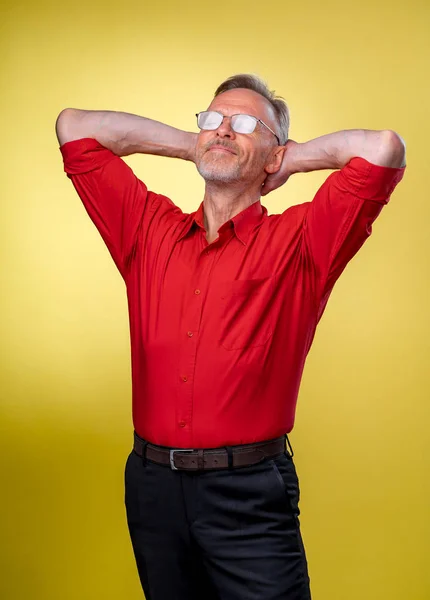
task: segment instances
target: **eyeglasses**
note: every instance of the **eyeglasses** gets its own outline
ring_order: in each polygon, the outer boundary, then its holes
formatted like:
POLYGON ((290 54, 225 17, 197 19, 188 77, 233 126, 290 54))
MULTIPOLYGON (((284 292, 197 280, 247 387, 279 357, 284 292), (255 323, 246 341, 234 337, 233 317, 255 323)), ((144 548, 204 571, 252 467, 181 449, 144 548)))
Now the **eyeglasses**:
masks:
POLYGON ((262 120, 250 115, 242 114, 237 114, 227 117, 216 111, 204 111, 196 114, 198 127, 203 130, 216 130, 222 123, 224 118, 231 118, 231 127, 236 133, 247 134, 253 133, 258 122, 267 128, 276 138, 280 146, 280 140, 274 131, 265 123, 262 120))

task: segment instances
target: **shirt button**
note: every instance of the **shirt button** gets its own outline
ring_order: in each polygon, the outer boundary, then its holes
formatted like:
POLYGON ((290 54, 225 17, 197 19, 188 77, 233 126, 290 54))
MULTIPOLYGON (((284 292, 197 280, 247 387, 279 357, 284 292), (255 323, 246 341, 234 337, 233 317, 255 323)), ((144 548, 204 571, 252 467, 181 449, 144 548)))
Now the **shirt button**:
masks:
POLYGON ((198 289, 196 289, 194 293, 197 295, 198 295, 202 292, 198 289))
POLYGON ((179 424, 180 427, 183 428, 187 425, 186 424, 185 421, 180 421, 179 424))
POLYGON ((182 381, 187 382, 188 381, 188 377, 187 376, 183 376, 182 379, 182 381))
POLYGON ((188 337, 192 338, 191 337, 193 336, 193 332, 189 331, 187 333, 188 337))
POLYGON ((206 250, 205 253, 207 256, 211 253, 210 252, 209 250, 206 250))

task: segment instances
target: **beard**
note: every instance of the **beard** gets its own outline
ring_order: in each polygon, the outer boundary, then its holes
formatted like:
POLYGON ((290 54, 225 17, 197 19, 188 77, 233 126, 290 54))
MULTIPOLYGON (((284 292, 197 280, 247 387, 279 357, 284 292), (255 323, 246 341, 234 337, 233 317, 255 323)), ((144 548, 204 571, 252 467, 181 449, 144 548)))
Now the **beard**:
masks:
POLYGON ((201 162, 197 165, 197 170, 206 182, 233 183, 240 180, 240 169, 238 164, 234 165, 206 164, 201 162))
POLYGON ((241 178, 241 172, 242 170, 239 162, 239 158, 237 155, 212 152, 204 152, 196 162, 196 166, 199 173, 206 182, 233 183, 238 182, 241 178))

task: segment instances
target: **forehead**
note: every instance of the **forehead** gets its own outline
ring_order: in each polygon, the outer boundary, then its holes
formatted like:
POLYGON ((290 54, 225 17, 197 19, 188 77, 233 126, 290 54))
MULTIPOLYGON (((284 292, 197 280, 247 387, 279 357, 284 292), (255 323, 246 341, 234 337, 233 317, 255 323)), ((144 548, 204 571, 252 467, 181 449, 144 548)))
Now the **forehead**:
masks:
POLYGON ((268 100, 253 90, 238 88, 237 89, 229 90, 215 97, 208 108, 222 113, 227 116, 238 113, 249 114, 257 117, 267 122, 273 122, 275 119, 274 109, 268 100))

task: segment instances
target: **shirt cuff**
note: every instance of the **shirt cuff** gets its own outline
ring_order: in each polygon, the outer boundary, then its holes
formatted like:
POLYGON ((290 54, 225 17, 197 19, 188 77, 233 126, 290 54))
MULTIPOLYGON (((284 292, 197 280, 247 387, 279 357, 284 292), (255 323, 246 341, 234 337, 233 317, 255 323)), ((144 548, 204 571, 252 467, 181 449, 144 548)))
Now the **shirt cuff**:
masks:
POLYGON ((98 142, 91 138, 83 138, 63 144, 60 148, 63 158, 65 172, 69 175, 83 174, 94 170, 105 165, 117 156, 98 142))
POLYGON ((388 202, 389 198, 397 184, 400 182, 404 175, 405 167, 397 168, 376 165, 361 157, 354 157, 340 171, 345 186, 355 195, 363 199, 375 201, 384 204, 388 202))

